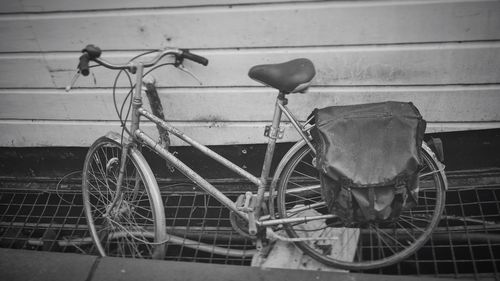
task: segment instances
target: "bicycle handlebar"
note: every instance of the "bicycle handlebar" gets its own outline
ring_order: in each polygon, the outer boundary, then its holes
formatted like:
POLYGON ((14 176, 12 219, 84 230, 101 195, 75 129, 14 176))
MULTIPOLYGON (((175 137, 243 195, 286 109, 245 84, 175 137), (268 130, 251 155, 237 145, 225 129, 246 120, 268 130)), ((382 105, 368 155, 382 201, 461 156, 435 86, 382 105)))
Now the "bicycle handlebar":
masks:
MULTIPOLYGON (((101 50, 97 47, 93 45, 89 45, 82 50, 83 54, 80 57, 80 61, 78 65, 78 70, 79 68, 81 74, 85 76, 89 75, 89 61, 93 61, 100 65, 110 69, 124 69, 128 70, 133 73, 135 72, 135 66, 133 63, 123 64, 114 64, 100 58, 101 50)), ((155 65, 164 57, 168 55, 174 55, 178 59, 187 59, 203 65, 205 66, 208 65, 208 59, 198 55, 192 53, 186 49, 182 49, 168 48, 170 49, 165 49, 159 52, 158 55, 148 62, 144 62, 141 64, 145 67, 150 67, 155 65)))
POLYGON ((183 58, 188 59, 195 62, 205 66, 207 66, 209 61, 204 57, 200 56, 190 52, 189 50, 185 49, 181 49, 183 58))

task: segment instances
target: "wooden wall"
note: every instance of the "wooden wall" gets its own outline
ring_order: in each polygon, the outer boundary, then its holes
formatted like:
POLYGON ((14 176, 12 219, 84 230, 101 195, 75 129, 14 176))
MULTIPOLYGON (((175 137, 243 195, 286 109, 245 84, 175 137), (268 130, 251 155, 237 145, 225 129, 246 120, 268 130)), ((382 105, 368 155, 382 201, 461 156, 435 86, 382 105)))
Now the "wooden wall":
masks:
MULTIPOLYGON (((116 72, 94 67, 92 76, 79 78, 74 90, 67 94, 64 89, 73 76, 80 50, 88 43, 96 44, 104 50, 102 57, 114 62, 124 62, 140 52, 170 46, 189 48, 211 60, 208 67, 186 63, 187 67, 204 82, 201 86, 187 75, 174 69, 154 72, 168 120, 205 144, 265 143, 262 128, 270 122, 276 91, 261 86, 247 77, 247 70, 255 64, 276 63, 299 57, 307 57, 315 63, 317 73, 314 84, 307 94, 290 95, 289 107, 303 120, 313 108, 333 104, 339 105, 388 100, 413 101, 429 122, 428 132, 500 128, 500 1, 468 0, 356 1, 214 0, 133 1, 93 0, 0 0, 0 146, 89 146, 94 139, 112 129, 119 129, 112 101, 111 88, 116 72)), ((298 138, 289 128, 282 142, 298 138)), ((117 92, 120 100, 126 95, 123 87, 117 92)), ((152 124, 144 124, 149 130, 154 131, 152 124)))

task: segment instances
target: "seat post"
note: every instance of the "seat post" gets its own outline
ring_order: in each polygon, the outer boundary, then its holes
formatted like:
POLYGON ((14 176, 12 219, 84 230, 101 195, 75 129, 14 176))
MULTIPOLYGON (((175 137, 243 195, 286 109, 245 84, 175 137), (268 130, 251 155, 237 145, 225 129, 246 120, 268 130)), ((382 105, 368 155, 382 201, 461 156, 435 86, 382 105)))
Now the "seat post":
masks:
POLYGON ((266 151, 260 180, 261 180, 262 184, 258 189, 257 193, 257 197, 255 215, 258 218, 260 214, 260 207, 264 196, 265 188, 267 184, 267 179, 269 175, 272 161, 275 149, 277 139, 282 138, 283 134, 283 130, 280 129, 280 125, 282 113, 281 106, 286 105, 287 101, 285 92, 280 92, 276 100, 274 113, 271 126, 267 126, 264 134, 268 139, 268 143, 266 151))

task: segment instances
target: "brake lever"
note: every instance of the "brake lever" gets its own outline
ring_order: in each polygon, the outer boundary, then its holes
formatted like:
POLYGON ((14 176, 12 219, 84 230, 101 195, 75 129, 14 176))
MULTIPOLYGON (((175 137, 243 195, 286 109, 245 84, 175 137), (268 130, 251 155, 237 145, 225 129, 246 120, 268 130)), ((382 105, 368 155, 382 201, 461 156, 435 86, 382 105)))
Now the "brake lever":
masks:
POLYGON ((203 85, 203 84, 200 79, 196 76, 190 71, 181 63, 177 64, 176 63, 176 67, 180 70, 186 73, 196 80, 200 85, 200 86, 203 85))
POLYGON ((77 71, 73 77, 70 83, 70 85, 66 86, 65 90, 67 91, 65 92, 69 92, 74 85, 81 74, 79 70, 77 70, 77 71))

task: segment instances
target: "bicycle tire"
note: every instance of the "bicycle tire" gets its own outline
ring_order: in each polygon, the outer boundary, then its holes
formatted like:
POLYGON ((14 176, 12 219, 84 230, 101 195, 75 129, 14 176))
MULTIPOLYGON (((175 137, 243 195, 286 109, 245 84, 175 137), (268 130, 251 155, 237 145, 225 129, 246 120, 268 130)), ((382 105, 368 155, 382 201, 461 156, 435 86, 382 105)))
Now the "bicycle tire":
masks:
MULTIPOLYGON (((435 157, 429 149, 421 149, 424 166, 420 173, 421 188, 418 205, 414 209, 406 210, 400 215, 400 219, 393 225, 385 224, 366 223, 362 225, 350 225, 346 227, 339 219, 330 219, 322 221, 321 227, 324 231, 328 227, 338 227, 339 239, 346 242, 339 251, 338 246, 332 246, 338 255, 332 255, 332 247, 329 248, 317 241, 313 242, 306 241, 294 242, 302 251, 323 264, 341 269, 352 270, 368 270, 387 266, 400 262, 414 253, 425 244, 438 224, 445 205, 446 189, 446 180, 435 157), (399 239, 409 239, 405 243, 411 242, 407 248, 399 239), (354 242, 356 247, 350 250, 343 247, 353 247, 354 242), (414 226, 424 230, 409 229, 414 226), (423 225, 429 216, 428 224, 423 225)), ((324 201, 321 196, 319 173, 312 163, 314 156, 309 147, 304 144, 289 160, 281 174, 278 184, 277 199, 278 215, 282 218, 297 216, 304 213, 293 213, 292 208, 301 204, 307 206, 324 201), (313 188, 302 191, 306 185, 313 188)), ((284 228, 289 237, 296 238, 307 236, 314 232, 310 228, 305 230, 303 224, 284 224, 284 228)), ((311 209, 320 214, 329 214, 325 204, 311 209)))
POLYGON ((85 214, 90 233, 97 251, 102 256, 109 256, 139 258, 162 259, 166 256, 164 244, 167 238, 165 223, 165 213, 159 190, 150 168, 139 151, 133 148, 128 149, 127 162, 125 168, 125 174, 120 194, 113 208, 106 215, 106 210, 112 205, 113 199, 116 194, 116 184, 119 172, 122 152, 122 145, 107 137, 101 137, 93 143, 88 152, 85 159, 82 178, 82 191, 85 214))

